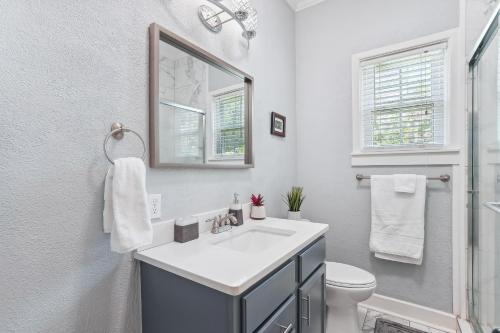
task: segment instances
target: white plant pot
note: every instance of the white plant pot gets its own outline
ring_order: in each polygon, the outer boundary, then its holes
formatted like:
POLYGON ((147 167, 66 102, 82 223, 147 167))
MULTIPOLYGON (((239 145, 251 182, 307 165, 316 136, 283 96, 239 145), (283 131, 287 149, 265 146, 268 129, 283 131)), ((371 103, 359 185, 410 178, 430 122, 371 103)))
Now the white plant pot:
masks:
POLYGON ((250 216, 252 219, 261 220, 265 219, 266 217, 266 213, 265 206, 252 206, 251 208, 251 212, 250 216))
POLYGON ((301 220, 301 211, 288 211, 288 219, 291 220, 301 220))

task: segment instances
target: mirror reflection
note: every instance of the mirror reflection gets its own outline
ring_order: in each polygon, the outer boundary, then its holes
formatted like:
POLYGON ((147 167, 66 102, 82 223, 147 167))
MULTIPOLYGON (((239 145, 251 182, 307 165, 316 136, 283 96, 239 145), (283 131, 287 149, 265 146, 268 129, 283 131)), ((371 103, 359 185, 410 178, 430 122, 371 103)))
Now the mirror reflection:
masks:
POLYGON ((246 82, 244 76, 239 76, 221 66, 216 65, 202 59, 168 42, 159 40, 158 89, 157 142, 158 165, 209 165, 243 166, 249 161, 246 157, 248 126, 246 95, 246 82))

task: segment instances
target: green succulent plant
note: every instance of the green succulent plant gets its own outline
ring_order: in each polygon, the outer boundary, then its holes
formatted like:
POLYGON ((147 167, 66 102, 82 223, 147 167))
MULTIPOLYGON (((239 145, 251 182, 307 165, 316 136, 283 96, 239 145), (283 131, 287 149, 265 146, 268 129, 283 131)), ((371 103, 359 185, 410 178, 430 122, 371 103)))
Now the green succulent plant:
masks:
POLYGON ((295 187, 292 187, 291 191, 287 192, 286 196, 284 197, 284 201, 287 205, 289 209, 289 211, 293 212, 297 212, 300 211, 301 206, 305 198, 305 195, 303 195, 303 187, 299 187, 293 186, 295 187))

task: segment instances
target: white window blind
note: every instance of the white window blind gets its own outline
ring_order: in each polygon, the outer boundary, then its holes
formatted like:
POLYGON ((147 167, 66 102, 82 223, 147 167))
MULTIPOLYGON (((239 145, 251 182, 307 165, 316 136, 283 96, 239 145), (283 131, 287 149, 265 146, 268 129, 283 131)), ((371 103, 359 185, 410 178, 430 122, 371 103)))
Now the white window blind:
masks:
POLYGON ((440 43, 429 46, 362 61, 361 66, 360 97, 360 108, 362 123, 362 135, 363 145, 365 149, 388 148, 399 148, 429 146, 439 146, 445 144, 446 92, 447 83, 446 66, 446 43, 440 43))
POLYGON ((244 89, 238 89, 232 91, 214 96, 214 100, 215 108, 213 116, 213 156, 217 159, 221 159, 242 158, 244 154, 245 143, 244 118, 244 89))

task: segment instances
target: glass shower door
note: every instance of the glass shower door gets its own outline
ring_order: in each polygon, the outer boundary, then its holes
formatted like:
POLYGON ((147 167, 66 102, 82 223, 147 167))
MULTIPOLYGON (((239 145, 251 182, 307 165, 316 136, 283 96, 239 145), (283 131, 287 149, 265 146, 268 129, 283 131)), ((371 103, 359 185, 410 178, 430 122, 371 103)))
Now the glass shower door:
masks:
POLYGON ((469 317, 478 333, 490 333, 500 326, 500 65, 500 36, 497 17, 471 62, 471 73, 473 78, 472 91, 473 110, 471 124, 471 154, 470 177, 471 190, 469 224, 471 249, 470 258, 469 305, 469 317))

